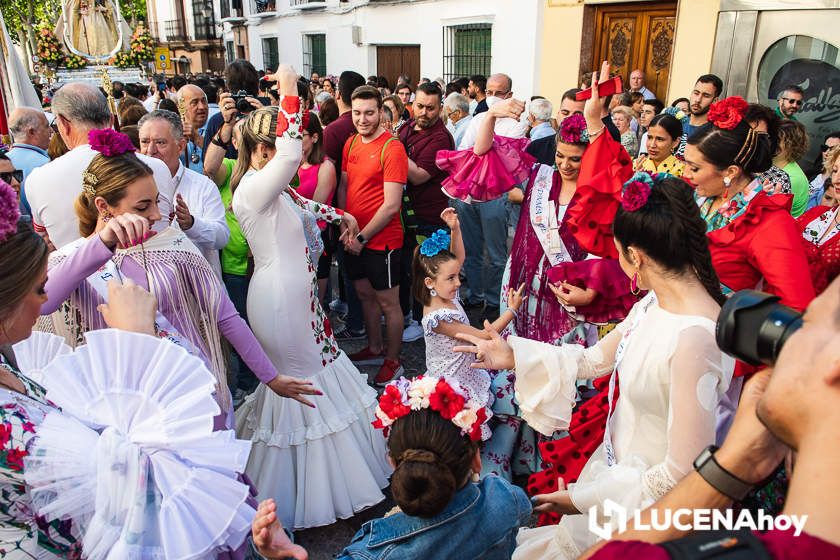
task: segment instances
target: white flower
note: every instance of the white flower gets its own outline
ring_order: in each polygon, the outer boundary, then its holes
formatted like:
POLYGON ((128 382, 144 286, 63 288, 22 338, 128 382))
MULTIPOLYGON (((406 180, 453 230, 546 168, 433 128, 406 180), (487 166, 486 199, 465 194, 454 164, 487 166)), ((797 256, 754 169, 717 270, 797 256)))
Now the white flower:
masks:
POLYGON ((414 380, 408 388, 409 405, 412 410, 421 410, 430 406, 429 396, 433 393, 438 382, 437 378, 429 376, 425 376, 414 380))
POLYGON ((375 411, 376 417, 380 420, 384 427, 389 426, 393 424, 394 420, 389 417, 378 405, 375 411))

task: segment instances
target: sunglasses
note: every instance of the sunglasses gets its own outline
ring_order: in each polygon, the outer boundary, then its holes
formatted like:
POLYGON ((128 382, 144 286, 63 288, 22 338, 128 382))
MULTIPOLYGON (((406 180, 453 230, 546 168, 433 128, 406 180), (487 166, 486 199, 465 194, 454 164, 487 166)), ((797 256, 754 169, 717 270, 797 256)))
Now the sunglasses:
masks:
POLYGON ((803 103, 803 101, 798 99, 794 99, 790 98, 782 97, 783 100, 786 101, 792 105, 801 106, 803 103))
POLYGON ((11 184, 13 178, 19 183, 23 182, 23 170, 13 170, 15 171, 4 172, 0 172, 0 179, 9 184, 11 184))

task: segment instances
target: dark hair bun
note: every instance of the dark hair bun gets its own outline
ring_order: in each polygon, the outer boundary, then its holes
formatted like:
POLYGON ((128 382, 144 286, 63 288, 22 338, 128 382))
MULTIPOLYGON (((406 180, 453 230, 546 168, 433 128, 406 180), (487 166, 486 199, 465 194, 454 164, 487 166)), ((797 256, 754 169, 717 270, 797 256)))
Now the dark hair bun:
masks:
POLYGON ((453 498, 456 488, 456 481, 449 467, 432 451, 417 449, 409 449, 404 452, 392 476, 391 483, 391 488, 394 499, 400 506, 403 512, 409 515, 427 518, 432 517, 440 513, 453 498))

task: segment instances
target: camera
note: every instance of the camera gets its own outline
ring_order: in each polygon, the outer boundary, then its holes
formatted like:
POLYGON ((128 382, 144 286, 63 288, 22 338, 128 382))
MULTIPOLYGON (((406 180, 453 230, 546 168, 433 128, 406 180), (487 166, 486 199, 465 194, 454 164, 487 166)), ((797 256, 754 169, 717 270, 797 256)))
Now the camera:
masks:
POLYGON ((247 101, 246 97, 252 97, 251 94, 244 90, 240 90, 235 93, 231 93, 231 97, 235 102, 237 111, 241 113, 249 113, 254 110, 254 107, 247 101))
POLYGON ((752 290, 741 290, 732 295, 723 306, 719 315, 716 327, 716 341, 722 351, 742 361, 752 365, 774 365, 782 348, 792 334, 802 326, 802 313, 779 303, 779 297, 752 290))

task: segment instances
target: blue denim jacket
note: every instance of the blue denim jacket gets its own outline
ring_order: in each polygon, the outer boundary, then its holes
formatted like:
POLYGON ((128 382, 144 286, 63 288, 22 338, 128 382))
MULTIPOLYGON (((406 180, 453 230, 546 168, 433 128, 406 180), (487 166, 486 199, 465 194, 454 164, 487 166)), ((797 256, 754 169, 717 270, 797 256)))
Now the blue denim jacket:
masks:
POLYGON ((338 558, 345 560, 393 560, 475 559, 498 560, 510 558, 516 545, 516 535, 519 527, 527 523, 531 513, 531 505, 524 491, 496 475, 488 475, 479 484, 469 483, 457 493, 441 514, 429 519, 411 516, 402 513, 366 522, 338 558))

